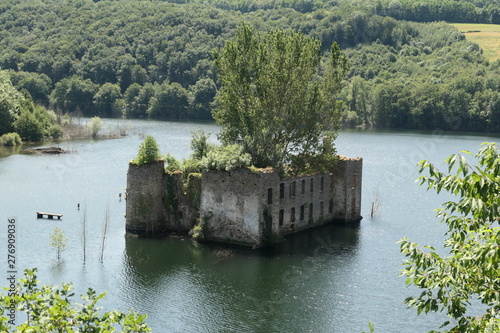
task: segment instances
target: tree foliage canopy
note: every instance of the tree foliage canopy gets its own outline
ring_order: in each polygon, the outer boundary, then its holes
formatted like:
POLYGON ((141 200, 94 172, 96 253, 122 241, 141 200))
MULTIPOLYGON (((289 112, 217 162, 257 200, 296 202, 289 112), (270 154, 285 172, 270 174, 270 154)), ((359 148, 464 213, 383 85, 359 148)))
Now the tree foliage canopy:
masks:
POLYGON ((13 85, 8 72, 0 70, 0 136, 12 132, 17 133, 22 139, 32 141, 38 141, 43 140, 45 136, 49 135, 49 128, 55 120, 55 115, 47 110, 42 106, 35 104, 29 92, 25 89, 18 91, 13 85))
POLYGON ((117 311, 111 311, 103 312, 97 305, 98 301, 103 298, 106 294, 98 294, 89 287, 86 295, 82 295, 83 304, 75 303, 72 298, 74 295, 71 284, 64 284, 60 287, 45 285, 41 286, 37 280, 36 270, 25 270, 25 278, 21 279, 15 290, 9 291, 9 295, 0 295, 0 331, 5 332, 123 332, 131 333, 150 332, 148 325, 144 321, 147 316, 134 313, 125 313, 117 311), (19 314, 23 313, 28 318, 25 322, 13 324, 14 320, 9 315, 13 313, 12 308, 17 309, 19 314))
POLYGON ((154 137, 149 134, 141 144, 139 148, 138 155, 132 162, 138 165, 150 164, 156 161, 160 156, 159 151, 159 147, 154 137))
POLYGON ((10 132, 14 130, 14 122, 19 115, 20 109, 20 101, 22 100, 22 96, 13 86, 10 80, 8 73, 4 71, 0 71, 0 135, 10 132))
POLYGON ((220 136, 224 144, 230 144, 242 139, 246 152, 251 153, 254 165, 263 167, 270 166, 279 167, 291 161, 291 156, 304 153, 319 154, 323 136, 335 137, 339 116, 339 107, 335 97, 340 88, 340 82, 347 69, 347 63, 337 44, 333 45, 326 64, 322 67, 323 77, 318 76, 322 57, 320 41, 306 36, 298 32, 286 32, 282 30, 274 30, 267 34, 260 34, 247 25, 239 27, 235 40, 227 41, 222 51, 215 53, 215 60, 222 86, 216 98, 216 107, 212 114, 217 122, 222 128, 220 136))
POLYGON ((497 144, 486 144, 475 156, 478 162, 475 166, 469 164, 465 157, 469 152, 452 155, 447 159, 448 173, 441 172, 431 163, 427 161, 420 162, 420 173, 427 169, 428 175, 419 177, 420 181, 438 192, 445 191, 457 196, 457 200, 446 202, 437 214, 448 227, 447 237, 444 246, 448 253, 443 255, 430 246, 423 250, 417 244, 406 239, 401 240, 401 251, 407 258, 402 274, 407 277, 407 284, 414 285, 424 290, 419 296, 406 298, 406 303, 411 307, 416 307, 419 313, 444 311, 453 321, 444 323, 443 327, 451 325, 446 332, 500 332, 500 229, 499 225, 500 207, 500 152, 497 144), (473 315, 479 311, 485 311, 480 315, 473 315))
POLYGON ((50 236, 50 246, 56 251, 57 259, 59 262, 62 252, 64 252, 67 246, 67 242, 68 240, 65 236, 64 232, 61 230, 56 226, 53 232, 50 236))

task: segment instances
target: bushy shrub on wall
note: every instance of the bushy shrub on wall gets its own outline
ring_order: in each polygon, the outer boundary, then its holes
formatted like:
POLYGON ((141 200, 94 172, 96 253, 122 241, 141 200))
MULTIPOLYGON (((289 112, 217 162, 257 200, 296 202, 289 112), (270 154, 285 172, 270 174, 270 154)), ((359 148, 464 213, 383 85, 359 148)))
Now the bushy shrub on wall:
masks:
POLYGON ((140 145, 137 157, 131 162, 135 164, 140 165, 149 164, 154 162, 160 158, 159 147, 156 141, 152 136, 148 135, 145 139, 140 145))
POLYGON ((209 151, 206 155, 202 160, 202 168, 205 170, 222 170, 229 171, 249 166, 251 165, 251 155, 243 152, 243 146, 236 144, 232 144, 234 145, 229 145, 217 147, 209 151))

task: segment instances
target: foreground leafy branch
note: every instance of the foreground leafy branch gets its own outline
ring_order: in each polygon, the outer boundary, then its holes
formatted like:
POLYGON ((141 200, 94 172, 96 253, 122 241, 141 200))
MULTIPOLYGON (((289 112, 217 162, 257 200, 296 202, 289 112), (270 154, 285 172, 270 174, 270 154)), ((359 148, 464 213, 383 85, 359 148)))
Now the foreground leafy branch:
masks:
POLYGON ((406 285, 414 285, 423 290, 418 297, 409 297, 405 301, 408 306, 416 308, 418 313, 445 312, 452 319, 443 323, 442 328, 452 325, 444 332, 500 332, 500 229, 498 225, 500 201, 499 195, 500 185, 500 157, 498 144, 485 144, 475 156, 478 162, 476 166, 469 165, 464 155, 472 155, 468 151, 450 156, 446 161, 448 173, 441 172, 429 161, 420 161, 420 174, 426 170, 429 174, 419 177, 421 184, 427 184, 428 189, 435 189, 438 193, 445 191, 457 196, 457 201, 447 201, 436 213, 448 227, 447 238, 443 244, 448 253, 442 256, 432 247, 422 248, 417 244, 406 239, 401 240, 401 252, 407 257, 402 275, 407 277, 406 285), (470 314, 471 309, 475 312, 484 311, 482 315, 476 316, 470 314))
POLYGON ((21 279, 14 293, 10 291, 7 295, 0 296, 0 332, 131 332, 152 332, 144 321, 147 316, 130 312, 126 314, 118 311, 104 312, 95 304, 106 295, 97 293, 89 287, 86 295, 82 295, 83 305, 72 302, 73 293, 71 284, 63 284, 60 288, 47 285, 40 286, 36 276, 36 269, 31 270, 27 269, 25 273, 25 278, 21 279), (25 315, 26 321, 14 326, 13 307, 17 310, 18 320, 22 311, 25 315))

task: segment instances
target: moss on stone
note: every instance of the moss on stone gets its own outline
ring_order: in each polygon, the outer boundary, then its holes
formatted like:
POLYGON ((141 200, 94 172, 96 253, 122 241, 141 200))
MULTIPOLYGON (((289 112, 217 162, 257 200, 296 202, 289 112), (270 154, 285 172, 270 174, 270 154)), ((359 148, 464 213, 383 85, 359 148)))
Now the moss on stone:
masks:
POLYGON ((168 215, 176 215, 178 211, 179 207, 179 201, 177 193, 178 193, 177 184, 176 173, 166 173, 166 194, 163 199, 164 199, 163 205, 164 203, 165 210, 168 215))
POLYGON ((186 189, 186 195, 189 201, 195 209, 199 209, 201 201, 201 194, 202 174, 200 173, 190 173, 187 178, 186 189))
POLYGON ((148 202, 151 202, 152 198, 150 195, 142 194, 138 194, 134 206, 134 213, 135 221, 133 221, 139 224, 143 224, 147 221, 144 217, 148 214, 148 202))
POLYGON ((274 241, 275 235, 273 235, 272 228, 272 216, 267 206, 264 205, 262 210, 263 212, 263 224, 261 229, 262 231, 262 239, 264 244, 270 244, 274 243, 274 241))

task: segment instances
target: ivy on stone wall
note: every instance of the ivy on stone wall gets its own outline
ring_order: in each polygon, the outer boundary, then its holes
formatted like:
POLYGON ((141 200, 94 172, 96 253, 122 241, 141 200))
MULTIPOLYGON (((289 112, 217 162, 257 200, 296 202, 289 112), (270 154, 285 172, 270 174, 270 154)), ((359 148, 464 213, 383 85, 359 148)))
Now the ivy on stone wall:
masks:
POLYGON ((177 186, 176 177, 180 172, 175 172, 173 173, 167 172, 166 179, 166 195, 164 198, 164 204, 165 210, 169 215, 173 215, 177 216, 179 208, 179 201, 177 195, 177 186))
POLYGON ((190 173, 187 180, 186 187, 186 194, 191 204, 197 209, 199 209, 200 205, 201 197, 201 192, 202 174, 200 173, 190 173))

